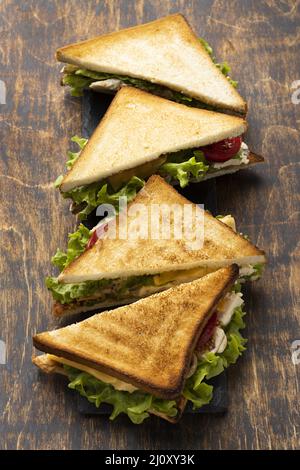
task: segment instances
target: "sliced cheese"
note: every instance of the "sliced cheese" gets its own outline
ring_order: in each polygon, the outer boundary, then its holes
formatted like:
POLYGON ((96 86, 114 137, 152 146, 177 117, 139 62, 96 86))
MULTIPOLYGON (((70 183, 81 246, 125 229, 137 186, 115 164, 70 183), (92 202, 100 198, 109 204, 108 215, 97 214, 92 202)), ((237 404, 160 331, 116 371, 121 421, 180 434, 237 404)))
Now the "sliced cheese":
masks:
MULTIPOLYGON (((154 285, 157 286, 163 285, 173 281, 186 282, 192 281, 192 280, 200 278, 216 270, 216 268, 202 267, 193 268, 188 270, 178 270, 165 272, 154 276, 153 281, 154 279, 154 285)), ((236 226, 234 217, 230 215, 227 215, 219 219, 220 221, 236 231, 236 226)))
POLYGON ((203 267, 194 268, 187 270, 168 271, 154 276, 154 285, 159 286, 165 284, 172 281, 188 282, 194 280, 192 279, 197 279, 204 276, 209 273, 215 271, 215 268, 203 267))
POLYGON ((88 366, 60 357, 54 355, 48 354, 48 357, 52 360, 60 364, 64 364, 72 367, 87 373, 91 375, 101 381, 111 385, 117 390, 130 392, 131 393, 139 389, 121 380, 108 375, 92 368, 88 366))
POLYGON ((166 289, 167 288, 172 287, 172 284, 169 285, 167 284, 160 289, 159 288, 158 290, 156 285, 152 286, 143 286, 138 290, 137 295, 139 297, 145 297, 155 293, 157 293, 166 289))
POLYGON ((148 162, 134 168, 126 170, 116 174, 109 177, 108 180, 114 190, 117 191, 121 187, 123 183, 126 183, 134 176, 144 179, 157 172, 155 171, 166 161, 167 157, 165 156, 161 156, 155 160, 148 162))
POLYGON ((236 223, 234 217, 230 215, 227 215, 219 219, 220 221, 229 227, 236 232, 236 223))

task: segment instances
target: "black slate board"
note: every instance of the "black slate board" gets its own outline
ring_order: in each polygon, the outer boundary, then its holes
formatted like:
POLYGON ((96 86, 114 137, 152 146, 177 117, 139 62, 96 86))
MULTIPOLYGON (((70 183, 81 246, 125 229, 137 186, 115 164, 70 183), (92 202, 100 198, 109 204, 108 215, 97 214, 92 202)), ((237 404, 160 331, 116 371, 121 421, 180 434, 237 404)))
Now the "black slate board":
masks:
MULTIPOLYGON (((88 138, 92 133, 105 113, 112 100, 112 96, 108 95, 93 93, 88 91, 84 94, 82 106, 82 136, 88 138)), ((205 209, 209 210, 212 214, 217 215, 216 194, 216 184, 214 178, 200 184, 193 184, 184 189, 176 188, 183 195, 195 203, 204 204, 205 209)), ((187 413, 224 413, 227 409, 227 386, 226 373, 224 373, 208 382, 214 386, 214 392, 212 401, 207 405, 196 411, 192 411, 192 406, 188 405, 185 411, 187 413)), ((88 415, 107 415, 111 413, 111 405, 101 405, 98 409, 92 404, 88 402, 85 398, 78 396, 78 410, 81 414, 88 415)), ((98 221, 92 213, 86 224, 91 229, 98 221)))

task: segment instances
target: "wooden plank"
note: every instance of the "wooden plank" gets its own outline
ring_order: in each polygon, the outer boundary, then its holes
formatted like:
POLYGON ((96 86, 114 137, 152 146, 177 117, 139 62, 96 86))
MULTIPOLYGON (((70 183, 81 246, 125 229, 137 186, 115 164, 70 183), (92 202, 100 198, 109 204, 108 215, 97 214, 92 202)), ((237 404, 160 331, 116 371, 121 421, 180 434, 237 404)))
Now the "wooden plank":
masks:
POLYGON ((8 362, 0 367, 0 417, 1 448, 38 449, 143 448, 147 449, 238 448, 299 448, 299 400, 298 383, 300 366, 293 366, 291 359, 291 342, 299 337, 299 136, 300 106, 293 105, 291 98, 293 81, 299 80, 299 2, 270 0, 263 2, 248 0, 224 1, 115 1, 79 0, 29 1, 5 0, 0 3, 0 50, 1 58, 0 79, 5 82, 7 90, 6 105, 0 104, 1 160, 0 164, 1 192, 0 232, 1 236, 1 305, 0 338, 7 343, 8 362), (100 417, 86 419, 76 412, 76 398, 64 387, 62 379, 41 376, 31 365, 31 334, 56 325, 50 316, 51 300, 44 287, 43 277, 51 271, 49 261, 57 246, 64 247, 67 233, 74 227, 74 219, 68 214, 68 203, 62 200, 50 184, 63 169, 70 136, 81 131, 81 101, 70 97, 59 85, 59 66, 53 57, 55 49, 63 44, 145 21, 179 10, 184 13, 197 32, 211 42, 220 58, 226 59, 232 66, 232 76, 239 80, 241 93, 249 99, 249 129, 247 137, 253 150, 266 156, 266 164, 252 171, 217 181, 218 205, 221 212, 230 212, 238 218, 240 228, 269 253, 269 265, 263 280, 247 288, 248 310, 248 351, 238 364, 229 370, 229 411, 225 417, 186 416, 175 429, 155 418, 136 428, 123 418, 113 424, 100 417))

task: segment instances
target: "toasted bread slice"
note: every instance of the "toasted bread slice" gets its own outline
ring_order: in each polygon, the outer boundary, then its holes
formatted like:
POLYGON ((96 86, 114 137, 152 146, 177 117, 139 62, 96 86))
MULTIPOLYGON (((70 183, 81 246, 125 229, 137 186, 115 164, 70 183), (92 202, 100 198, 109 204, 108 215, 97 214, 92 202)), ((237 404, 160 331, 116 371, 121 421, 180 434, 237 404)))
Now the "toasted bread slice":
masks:
POLYGON ((169 399, 178 398, 182 392, 194 349, 203 328, 218 303, 232 286, 238 276, 239 270, 236 264, 210 274, 200 279, 143 299, 133 304, 99 314, 81 322, 56 330, 39 334, 33 337, 34 345, 41 350, 92 368, 133 385, 139 389, 153 394, 158 397, 169 399))
POLYGON ((138 78, 162 85, 187 95, 210 105, 240 113, 246 113, 246 103, 235 89, 214 64, 202 45, 182 15, 176 14, 155 21, 66 46, 57 50, 57 60, 98 72, 105 72, 138 78))
POLYGON ((60 187, 63 192, 68 191, 76 187, 100 181, 108 177, 129 169, 135 168, 148 162, 153 162, 164 154, 211 144, 229 137, 233 137, 243 134, 247 129, 246 121, 240 118, 210 111, 188 107, 150 94, 132 87, 125 87, 118 92, 108 110, 73 166, 65 176, 60 187))
MULTIPOLYGON (((178 222, 170 217, 171 230, 169 239, 153 238, 150 230, 146 239, 141 238, 125 240, 119 237, 99 239, 92 248, 87 250, 64 269, 59 276, 59 281, 66 283, 77 283, 89 280, 110 279, 160 273, 177 270, 186 270, 198 267, 211 267, 216 269, 236 262, 240 266, 265 262, 264 253, 243 237, 205 211, 197 207, 198 214, 203 213, 204 229, 203 246, 198 249, 189 249, 189 244, 200 228, 196 224, 192 227, 189 241, 185 236, 184 228, 182 229, 183 235, 179 240, 174 231, 174 225, 178 222)), ((148 181, 132 203, 128 205, 128 215, 132 208, 141 204, 147 210, 146 217, 148 216, 148 228, 153 222, 150 209, 156 205, 167 205, 173 207, 183 207, 190 204, 196 212, 196 205, 192 203, 182 196, 159 176, 154 175, 148 181)), ((135 216, 127 217, 128 232, 130 238, 135 222, 140 220, 140 212, 135 216)), ((121 233, 122 223, 117 217, 117 233, 121 233)), ((168 219, 161 219, 161 227, 168 223, 168 219)))
POLYGON ((51 358, 50 355, 46 354, 36 356, 32 356, 32 362, 41 370, 45 373, 49 374, 56 373, 63 375, 67 375, 66 371, 63 366, 63 365, 56 361, 51 358))

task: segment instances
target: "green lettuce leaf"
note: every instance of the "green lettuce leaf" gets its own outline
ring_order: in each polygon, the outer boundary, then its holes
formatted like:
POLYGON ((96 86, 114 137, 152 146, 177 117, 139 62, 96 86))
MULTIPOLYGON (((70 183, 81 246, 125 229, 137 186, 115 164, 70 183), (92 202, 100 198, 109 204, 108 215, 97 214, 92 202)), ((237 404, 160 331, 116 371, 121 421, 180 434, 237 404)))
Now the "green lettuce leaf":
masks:
POLYGON ((46 287, 51 291, 54 298, 56 300, 62 304, 67 304, 80 299, 91 295, 105 287, 110 284, 110 280, 105 279, 96 281, 88 281, 75 284, 70 284, 72 283, 65 284, 58 281, 58 278, 54 277, 46 277, 46 287))
POLYGON ((193 403, 193 408, 194 410, 198 409, 207 404, 210 403, 211 400, 213 396, 213 386, 208 384, 204 382, 202 382, 196 387, 190 387, 187 385, 184 390, 183 394, 185 398, 193 403))
POLYGON ((178 181, 181 187, 183 188, 188 185, 190 180, 194 178, 199 179, 203 179, 209 169, 209 165, 207 165, 203 152, 195 150, 190 158, 186 156, 186 152, 181 153, 181 152, 168 156, 167 162, 162 165, 159 169, 159 173, 163 176, 170 176, 172 180, 176 182, 178 181))
MULTIPOLYGON (((71 169, 75 162, 78 158, 80 154, 82 149, 84 148, 88 141, 88 139, 83 138, 76 135, 71 138, 72 142, 76 143, 79 147, 80 150, 76 152, 68 151, 67 156, 68 154, 68 159, 66 163, 66 165, 67 169, 71 169)), ((54 187, 58 188, 60 185, 63 179, 63 175, 59 175, 55 181, 54 183, 54 187)))
POLYGON ((62 84, 71 88, 71 95, 75 97, 79 97, 83 95, 83 90, 88 88, 91 83, 95 81, 94 79, 86 77, 87 76, 80 76, 76 75, 73 73, 67 73, 69 74, 64 74, 62 80, 62 84))
POLYGON ((193 403, 193 409, 196 409, 210 402, 213 394, 213 387, 205 382, 204 379, 208 380, 222 373, 230 364, 234 364, 245 349, 246 339, 242 337, 240 330, 246 326, 243 320, 244 313, 241 307, 235 309, 231 322, 225 329, 225 331, 227 338, 227 345, 223 353, 217 354, 210 352, 207 353, 199 359, 196 371, 191 377, 187 379, 183 393, 184 397, 193 403))
POLYGON ((156 398, 150 394, 137 391, 131 393, 117 390, 112 386, 101 381, 88 374, 68 366, 64 366, 69 378, 70 382, 68 386, 72 389, 78 391, 80 395, 86 398, 98 408, 102 403, 111 404, 113 409, 109 419, 113 420, 122 413, 127 414, 131 421, 135 424, 141 424, 149 415, 149 411, 153 410, 165 413, 167 416, 174 417, 178 413, 175 400, 164 400, 156 398))
POLYGON ((222 73, 228 80, 231 84, 232 86, 236 88, 238 86, 238 82, 230 78, 229 74, 230 74, 231 69, 227 62, 219 63, 218 64, 217 60, 214 55, 212 47, 211 47, 205 39, 201 38, 199 38, 200 43, 201 43, 207 52, 210 56, 215 65, 222 73))
POLYGON ((164 87, 147 81, 142 79, 116 74, 96 72, 85 69, 78 69, 74 72, 76 76, 87 77, 93 79, 93 81, 99 81, 108 79, 112 78, 114 79, 118 79, 125 83, 147 91, 155 90, 157 88, 164 88, 164 87))
POLYGON ((115 192, 108 183, 102 182, 98 182, 88 185, 75 188, 70 191, 62 193, 64 198, 71 198, 80 209, 78 213, 79 219, 82 220, 86 219, 89 214, 101 204, 112 204, 117 210, 118 208, 119 198, 123 196, 127 197, 127 201, 128 203, 135 198, 137 193, 144 185, 144 180, 134 176, 124 185, 123 185, 119 191, 115 192))
POLYGON ((84 148, 88 141, 88 139, 82 138, 78 136, 73 136, 71 139, 71 141, 76 143, 79 146, 80 150, 76 152, 68 151, 68 159, 66 164, 67 168, 67 169, 71 169, 75 162, 78 158, 80 154, 82 149, 84 148))
POLYGON ((245 312, 243 312, 242 307, 236 308, 232 319, 228 326, 225 329, 226 334, 228 343, 226 348, 224 352, 219 356, 223 359, 224 367, 227 367, 231 364, 235 364, 237 360, 242 354, 246 349, 245 344, 246 346, 247 340, 241 335, 240 330, 245 328, 245 323, 243 319, 245 312))
POLYGON ((166 87, 143 80, 131 77, 113 74, 99 73, 84 69, 78 69, 74 72, 64 74, 63 84, 71 86, 71 96, 82 96, 84 90, 88 88, 91 83, 112 78, 119 79, 126 84, 152 93, 161 96, 179 103, 182 103, 190 106, 208 109, 213 109, 213 107, 199 101, 183 94, 170 89, 166 87))
POLYGON ((54 187, 56 188, 60 188, 59 187, 61 184, 63 179, 63 175, 59 175, 56 179, 54 183, 54 187))
POLYGON ((203 38, 198 38, 200 42, 213 61, 214 57, 213 50, 212 48, 207 41, 203 38))
POLYGON ((109 73, 105 73, 97 72, 86 69, 78 69, 70 73, 64 73, 62 81, 63 85, 67 85, 71 87, 71 92, 72 96, 82 96, 84 89, 87 89, 92 82, 99 81, 109 79, 119 79, 124 83, 141 89, 147 91, 153 91, 164 93, 165 87, 152 83, 142 79, 115 74, 109 73))
POLYGON ((233 291, 236 293, 240 293, 241 291, 242 286, 239 280, 237 280, 234 285, 233 287, 233 291))
POLYGON ((68 244, 67 251, 63 252, 59 248, 51 260, 54 266, 58 267, 61 272, 66 266, 67 266, 84 251, 86 247, 91 235, 91 231, 86 227, 81 223, 78 228, 75 232, 68 235, 68 244))
MULTIPOLYGON (((64 365, 64 368, 67 373, 70 382, 68 386, 72 389, 78 391, 80 395, 86 398, 97 407, 104 403, 112 405, 113 409, 110 418, 112 420, 122 413, 127 414, 131 421, 136 424, 140 424, 148 417, 151 410, 166 414, 167 416, 174 417, 177 415, 176 401, 159 399, 150 394, 139 391, 135 391, 132 393, 117 390, 112 386, 101 381, 95 378, 89 374, 68 366, 64 365)), ((245 349, 246 340, 240 335, 240 329, 245 327, 243 319, 244 313, 241 307, 235 309, 231 322, 225 329, 227 337, 228 343, 224 352, 220 354, 216 354, 209 352, 204 355, 198 362, 197 368, 195 372, 186 382, 183 395, 187 400, 193 402, 193 408, 197 409, 210 402, 213 394, 213 386, 203 380, 208 380, 222 373, 225 368, 232 364, 234 364, 245 349)))
POLYGON ((178 411, 176 405, 176 401, 172 400, 160 399, 156 397, 153 397, 152 403, 151 405, 151 409, 160 413, 162 413, 170 417, 174 417, 177 415, 178 411))
POLYGON ((263 273, 265 268, 265 264, 261 263, 260 263, 253 265, 253 267, 254 271, 255 269, 255 273, 253 273, 251 277, 255 277, 257 279, 261 277, 263 273))
MULTIPOLYGON (((115 280, 105 279, 94 281, 87 281, 75 284, 67 283, 62 283, 58 281, 58 278, 54 277, 46 277, 46 287, 51 291, 54 298, 56 300, 62 304, 68 304, 73 302, 76 300, 81 300, 94 294, 99 291, 99 299, 101 296, 101 290, 110 285, 110 287, 115 280)), ((137 288, 140 286, 153 285, 153 276, 149 275, 143 276, 135 276, 122 280, 122 282, 118 281, 113 287, 110 292, 110 297, 115 297, 119 299, 128 295, 130 289, 137 288)), ((84 301, 86 305, 92 305, 97 302, 97 298, 84 301)), ((62 263, 65 259, 62 255, 62 263)))
POLYGON ((136 287, 141 286, 153 285, 153 276, 151 275, 143 275, 139 276, 133 276, 128 278, 124 281, 124 285, 126 289, 131 289, 136 287))
MULTIPOLYGON (((241 282, 249 281, 253 281, 258 279, 262 276, 265 266, 265 264, 263 263, 259 263, 254 265, 249 265, 249 267, 252 267, 254 271, 250 274, 246 275, 243 275, 241 278, 241 282)), ((248 239, 250 238, 246 238, 244 234, 243 235, 244 238, 248 239)))
POLYGON ((213 107, 194 98, 184 95, 184 94, 160 85, 131 77, 112 74, 99 73, 84 69, 79 69, 74 72, 69 73, 65 73, 62 81, 63 85, 67 85, 71 87, 71 95, 78 97, 83 95, 83 91, 89 88, 90 84, 97 81, 113 78, 119 79, 126 84, 163 97, 176 102, 199 108, 213 110, 213 107))
MULTIPOLYGON (((113 281, 109 280, 90 281, 74 284, 65 284, 58 281, 58 278, 54 277, 46 277, 46 286, 51 291, 54 298, 56 300, 63 304, 67 304, 93 294, 110 284, 113 281)), ((59 249, 57 251, 50 261, 61 271, 75 259, 85 250, 91 235, 91 231, 81 223, 75 232, 68 235, 68 245, 66 253, 59 249)), ((119 285, 115 292, 117 296, 127 295, 129 290, 136 287, 153 284, 153 276, 149 275, 142 276, 133 276, 126 279, 119 285)), ((95 303, 95 300, 85 302, 88 303, 95 303)))

